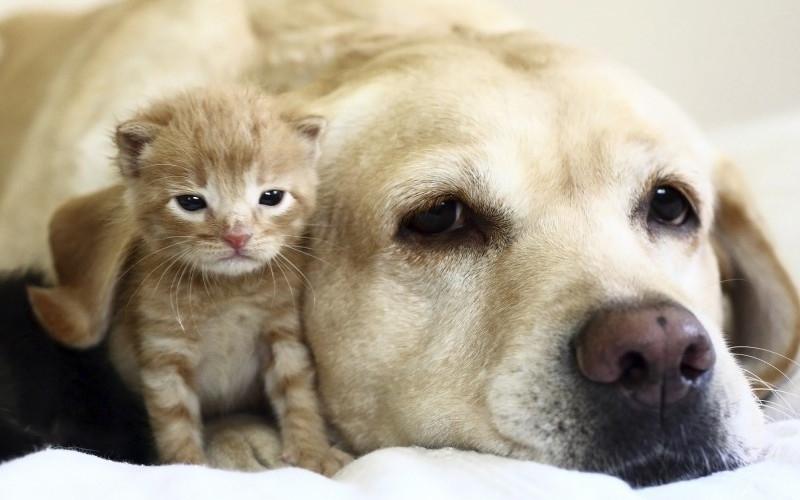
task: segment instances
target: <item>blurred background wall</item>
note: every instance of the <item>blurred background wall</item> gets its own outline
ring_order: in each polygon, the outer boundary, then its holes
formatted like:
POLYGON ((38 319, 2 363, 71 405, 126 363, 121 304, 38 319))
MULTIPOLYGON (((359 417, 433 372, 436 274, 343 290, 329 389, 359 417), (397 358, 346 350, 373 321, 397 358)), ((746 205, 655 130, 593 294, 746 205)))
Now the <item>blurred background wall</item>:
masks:
MULTIPOLYGON (((602 0, 498 0, 520 15, 528 25, 557 39, 591 48, 629 65, 676 100, 705 127, 714 128, 745 120, 800 110, 800 0, 602 0)), ((13 9, 44 6, 55 8, 83 7, 103 0, 0 0, 0 15, 13 9)))
POLYGON ((748 119, 800 110, 800 0, 608 0, 598 1, 576 0, 503 0, 524 17, 527 23, 542 32, 565 41, 595 49, 631 66, 681 104, 705 127, 717 127, 748 119))

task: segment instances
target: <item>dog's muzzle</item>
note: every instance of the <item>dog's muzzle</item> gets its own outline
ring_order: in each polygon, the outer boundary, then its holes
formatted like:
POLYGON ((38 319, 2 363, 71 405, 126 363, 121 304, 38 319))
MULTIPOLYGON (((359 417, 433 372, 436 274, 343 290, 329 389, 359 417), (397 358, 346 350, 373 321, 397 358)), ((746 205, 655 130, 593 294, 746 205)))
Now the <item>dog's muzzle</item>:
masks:
POLYGON ((716 355, 709 335, 694 315, 679 305, 662 303, 610 307, 594 314, 575 338, 572 351, 576 371, 577 389, 590 416, 590 445, 581 461, 583 469, 615 474, 635 485, 649 485, 701 476, 742 465, 739 458, 726 452, 728 439, 723 426, 723 407, 712 385, 716 355))

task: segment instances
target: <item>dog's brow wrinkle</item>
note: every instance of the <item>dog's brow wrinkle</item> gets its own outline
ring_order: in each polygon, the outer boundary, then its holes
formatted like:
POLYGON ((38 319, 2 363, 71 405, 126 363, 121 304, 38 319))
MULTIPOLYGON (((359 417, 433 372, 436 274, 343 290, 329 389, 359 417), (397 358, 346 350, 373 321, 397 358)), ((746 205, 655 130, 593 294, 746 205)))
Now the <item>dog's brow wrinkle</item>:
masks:
MULTIPOLYGON (((455 198, 463 202, 498 229, 504 235, 513 227, 512 210, 504 205, 500 198, 493 195, 489 179, 467 158, 449 158, 445 163, 439 163, 426 169, 426 179, 417 177, 396 182, 389 187, 384 199, 393 201, 387 209, 398 212, 401 217, 412 211, 424 209, 437 199, 449 197, 455 198)), ((419 160, 424 162, 436 160, 441 161, 441 154, 419 160)))

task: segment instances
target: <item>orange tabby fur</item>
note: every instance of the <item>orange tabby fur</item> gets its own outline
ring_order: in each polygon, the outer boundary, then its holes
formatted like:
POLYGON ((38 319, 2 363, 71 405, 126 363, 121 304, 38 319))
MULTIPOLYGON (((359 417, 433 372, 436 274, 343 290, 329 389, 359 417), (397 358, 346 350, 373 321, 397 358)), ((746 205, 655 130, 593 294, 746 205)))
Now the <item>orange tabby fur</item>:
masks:
MULTIPOLYGON (((350 457, 328 444, 316 394, 312 361, 302 338, 299 316, 305 250, 301 245, 306 220, 315 206, 317 142, 325 122, 316 116, 293 120, 281 114, 280 102, 248 89, 228 87, 190 91, 154 104, 117 128, 118 161, 126 187, 106 189, 102 206, 109 207, 108 197, 122 197, 105 225, 119 239, 120 227, 130 227, 131 238, 111 277, 116 283, 89 287, 91 300, 80 296, 72 302, 97 303, 97 297, 114 289, 109 346, 112 359, 125 380, 143 393, 161 460, 166 463, 204 463, 203 418, 212 415, 261 408, 266 395, 279 421, 286 462, 332 475, 350 457), (182 209, 175 196, 201 195, 208 207, 194 211, 182 209), (278 206, 259 204, 260 193, 275 189, 286 193, 278 206), (222 240, 233 233, 251 235, 241 250, 222 240)), ((88 329, 86 319, 77 325, 56 325, 55 337, 79 347, 98 343, 103 331, 88 329)), ((41 290, 31 290, 31 296, 50 308, 54 300, 44 301, 41 290)), ((62 282, 59 292, 87 289, 62 282)), ((44 306, 36 310, 40 317, 54 317, 44 306)), ((63 209, 76 214, 81 201, 63 209)), ((74 218, 62 212, 54 220, 74 218)), ((53 239, 54 253, 58 259, 58 241, 53 239)))

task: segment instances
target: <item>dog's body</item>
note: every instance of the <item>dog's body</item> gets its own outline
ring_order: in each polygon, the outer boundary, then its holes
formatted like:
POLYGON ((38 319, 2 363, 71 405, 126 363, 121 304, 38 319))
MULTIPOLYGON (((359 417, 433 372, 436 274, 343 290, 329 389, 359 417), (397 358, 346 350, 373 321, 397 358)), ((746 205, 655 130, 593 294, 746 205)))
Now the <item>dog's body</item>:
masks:
MULTIPOLYGON (((733 341, 777 352, 765 358, 781 370, 798 351, 798 301, 796 291, 759 230, 753 208, 731 170, 691 123, 658 93, 613 64, 525 33, 490 36, 514 23, 478 4, 452 9, 405 5, 399 20, 389 2, 338 2, 330 8, 311 2, 233 2, 162 0, 110 8, 103 14, 129 28, 104 27, 105 50, 79 62, 76 55, 53 69, 47 89, 23 90, 7 70, 12 64, 33 75, 43 63, 23 54, 0 65, 0 93, 30 97, 17 103, 16 116, 37 117, 0 149, 7 189, 0 198, 0 237, 16 241, 0 255, 4 266, 46 261, 45 228, 48 216, 63 198, 104 185, 104 123, 131 103, 139 88, 154 92, 195 79, 255 79, 271 89, 291 90, 307 112, 326 115, 331 125, 322 148, 320 204, 313 230, 315 261, 310 266, 305 325, 318 365, 321 394, 336 428, 356 452, 392 445, 453 446, 617 474, 642 485, 707 473, 757 459, 761 446, 761 417, 744 375, 725 346, 724 327, 733 341), (632 385, 620 383, 615 356, 607 345, 596 346, 614 323, 651 377, 632 385), (206 37, 181 38, 183 23, 216 22, 219 14, 228 24, 206 37), (170 73, 142 72, 139 80, 124 70, 168 58, 184 58, 170 73), (691 215, 668 222, 652 216, 681 202, 691 215), (168 53, 148 53, 153 34, 175 37, 168 53), (629 335, 633 324, 665 349, 657 353, 629 335), (203 53, 215 42, 223 48, 199 62, 186 55, 203 53), (719 284, 740 282, 726 297, 719 284), (428 25, 424 34, 410 35, 414 26, 428 25), (175 8, 192 11, 175 22, 175 8), (13 219, 10 214, 27 210, 33 216, 13 219), (667 205, 653 205, 656 196, 667 196, 667 205), (451 213, 452 226, 436 226, 451 213)), ((0 29, 10 48, 22 43, 13 22, 0 29)), ((769 365, 752 364, 749 371, 775 379, 769 365)), ((13 125, 3 118, 0 133, 13 125)))

